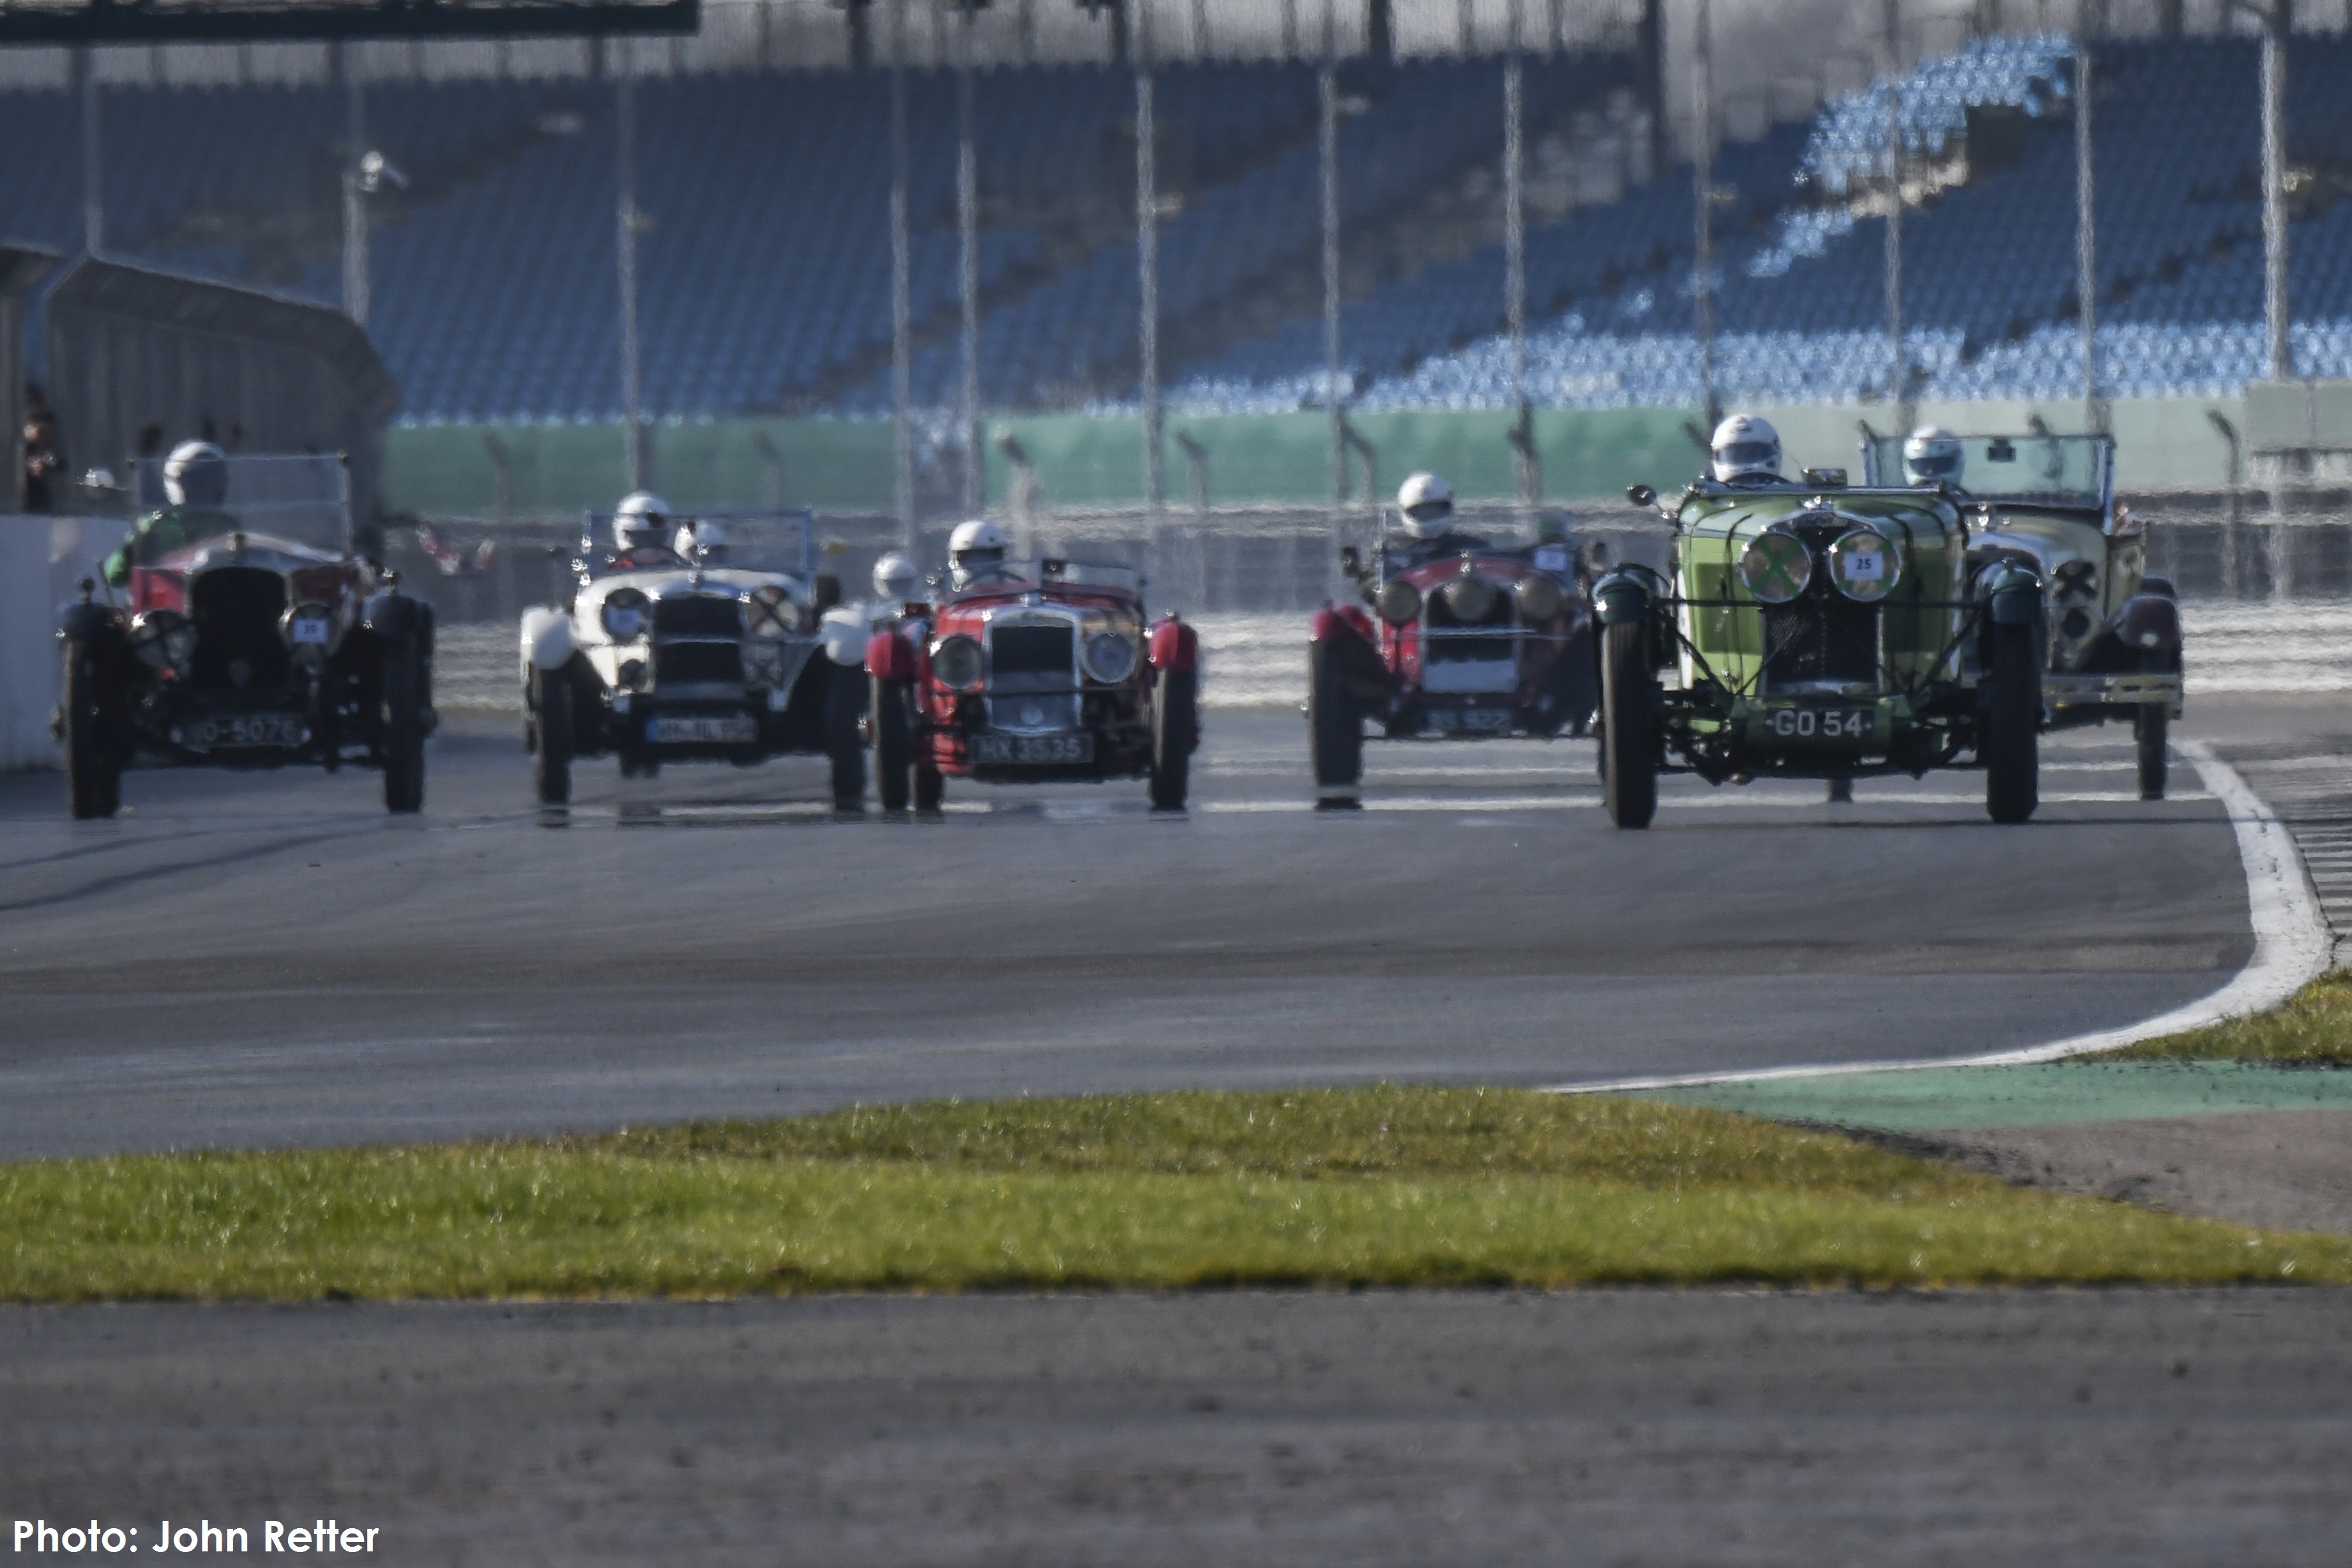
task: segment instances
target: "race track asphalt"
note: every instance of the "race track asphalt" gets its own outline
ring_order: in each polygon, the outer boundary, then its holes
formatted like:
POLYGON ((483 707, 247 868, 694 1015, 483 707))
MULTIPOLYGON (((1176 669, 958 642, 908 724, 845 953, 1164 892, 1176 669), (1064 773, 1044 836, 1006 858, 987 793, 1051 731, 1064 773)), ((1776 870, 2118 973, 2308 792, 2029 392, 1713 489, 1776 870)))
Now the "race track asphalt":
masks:
POLYGON ((1723 787, 1670 780, 1653 831, 1617 833, 1600 811, 1589 742, 1370 744, 1363 810, 1314 812, 1296 715, 1213 714, 1187 816, 1152 817, 1139 785, 952 789, 943 821, 835 820, 824 808, 821 762, 675 768, 651 782, 584 763, 571 811, 540 813, 511 721, 453 721, 436 742, 424 816, 387 819, 373 773, 138 771, 117 821, 70 823, 55 774, 0 777, 0 1158, 192 1146, 314 1144, 570 1129, 929 1097, 1410 1079, 1546 1084, 1788 1063, 1979 1053, 2137 1021, 2214 989, 2250 952, 2244 881, 2229 825, 2184 763, 2166 804, 2133 799, 2127 733, 2106 730, 2045 742, 2042 813, 2021 829, 1990 825, 1976 773, 1860 783, 1855 805, 1828 805, 1817 783, 1723 787))

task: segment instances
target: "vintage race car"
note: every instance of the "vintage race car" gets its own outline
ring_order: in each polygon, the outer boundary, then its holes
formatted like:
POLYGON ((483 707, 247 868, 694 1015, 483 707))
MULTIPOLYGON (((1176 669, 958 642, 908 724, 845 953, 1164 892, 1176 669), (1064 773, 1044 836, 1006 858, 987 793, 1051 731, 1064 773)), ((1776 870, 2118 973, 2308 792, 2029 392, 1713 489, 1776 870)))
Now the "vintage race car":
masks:
POLYGON ((1478 544, 1456 549, 1446 540, 1404 542, 1395 534, 1367 561, 1353 545, 1341 550, 1342 562, 1372 614, 1354 605, 1325 606, 1310 626, 1307 714, 1313 771, 1318 786, 1351 786, 1360 780, 1365 721, 1377 721, 1387 738, 1460 739, 1581 733, 1596 704, 1589 588, 1593 555, 1559 538, 1512 549, 1478 544))
MULTIPOLYGON (((1959 472, 1949 481, 1969 534, 1966 558, 1972 576, 2009 561, 2035 574, 2044 585, 2041 693, 2046 730, 2126 721, 2135 726, 2139 795, 2147 801, 2164 797, 2169 721, 2182 713, 2183 637, 2175 589, 2168 579, 2146 574, 2146 521, 2115 500, 2113 438, 2091 434, 1958 437, 1959 472)), ((1864 443, 1864 475, 1874 483, 1899 483, 1904 471, 1901 441, 1875 436, 1864 443)))
MULTIPOLYGON (((2166 588, 2141 592, 2138 548, 2104 511, 2108 449, 2100 437, 2023 437, 1972 443, 2000 465, 2029 456, 2044 488, 1986 498, 1949 484, 1847 487, 1843 470, 1809 470, 1804 485, 1727 486, 1702 479, 1662 510, 1677 530, 1668 574, 1623 566, 1594 585, 1602 702, 1600 748, 1607 806, 1620 827, 1646 826, 1654 812, 1656 773, 1688 770, 1716 784, 1768 776, 1825 777, 1835 785, 1861 775, 1969 765, 1986 771, 1988 813, 2001 823, 2024 822, 2038 805, 2038 734, 2045 728, 2125 713, 2169 712, 2179 701, 2178 615, 2166 588), (2062 585, 2112 584, 2112 608, 2095 619, 2062 585), (2011 505, 2029 494, 2015 532, 2008 531, 2011 505)), ((2161 792, 2161 723, 2153 779, 2143 757, 2143 791, 2161 792)), ((1657 498, 1640 485, 1628 493, 1644 508, 1657 498)))
MULTIPOLYGON (((347 468, 337 456, 213 456, 226 493, 197 505, 173 505, 164 493, 162 458, 135 463, 127 488, 141 520, 115 563, 123 597, 118 601, 89 579, 62 614, 63 699, 52 724, 64 748, 73 816, 110 817, 120 806, 120 773, 135 761, 241 768, 362 765, 382 770, 386 809, 399 814, 420 810, 425 785, 425 741, 435 727, 432 690, 435 622, 430 604, 401 592, 395 576, 355 548, 347 468)), ((99 472, 96 488, 111 489, 111 478, 99 472)))
POLYGON ((885 810, 938 811, 948 775, 999 784, 1147 778, 1153 808, 1180 811, 1187 800, 1191 756, 1198 742, 1198 643, 1193 628, 1171 616, 1148 626, 1140 577, 1128 568, 1049 559, 999 566, 961 589, 946 593, 929 616, 909 616, 873 635, 864 658, 871 680, 869 733, 878 795, 885 810))
POLYGON ((608 515, 587 515, 564 604, 526 611, 520 627, 521 671, 537 798, 545 805, 568 803, 575 758, 614 754, 624 776, 654 776, 665 762, 720 761, 747 765, 778 754, 819 753, 831 758, 835 805, 858 810, 865 789, 859 725, 865 693, 864 672, 825 658, 818 633, 819 617, 841 596, 835 578, 815 572, 808 512, 705 513, 678 529, 675 542, 622 552, 611 545, 608 515))

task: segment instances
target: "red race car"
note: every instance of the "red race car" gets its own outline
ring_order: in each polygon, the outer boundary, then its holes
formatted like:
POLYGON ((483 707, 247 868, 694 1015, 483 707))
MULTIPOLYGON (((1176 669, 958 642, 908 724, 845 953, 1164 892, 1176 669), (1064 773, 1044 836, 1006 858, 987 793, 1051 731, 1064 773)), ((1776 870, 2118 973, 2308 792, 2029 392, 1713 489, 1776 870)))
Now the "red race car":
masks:
POLYGON ((1023 563, 1003 560, 1002 534, 982 524, 994 545, 965 549, 971 523, 957 531, 950 584, 929 616, 911 615, 872 636, 866 655, 872 692, 866 723, 880 803, 886 811, 937 812, 949 775, 1000 784, 1147 778, 1154 809, 1181 810, 1187 798, 1190 756, 1197 744, 1198 647, 1196 633, 1171 615, 1148 628, 1139 575, 1128 568, 1052 559, 1023 563))
POLYGON ((1533 544, 1513 547, 1454 531, 1451 494, 1436 475, 1416 474, 1400 494, 1401 525, 1387 533, 1369 561, 1352 545, 1340 555, 1370 608, 1326 605, 1310 627, 1308 718, 1313 770, 1318 786, 1352 786, 1360 781, 1365 721, 1380 722, 1386 738, 1466 739, 1581 733, 1594 710, 1596 695, 1590 597, 1591 563, 1553 525, 1533 544))

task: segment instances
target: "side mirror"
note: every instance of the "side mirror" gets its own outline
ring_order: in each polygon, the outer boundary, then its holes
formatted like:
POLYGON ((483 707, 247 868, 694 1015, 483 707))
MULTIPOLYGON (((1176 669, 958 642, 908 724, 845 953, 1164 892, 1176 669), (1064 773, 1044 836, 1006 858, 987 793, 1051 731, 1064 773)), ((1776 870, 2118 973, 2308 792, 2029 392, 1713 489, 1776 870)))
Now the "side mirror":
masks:
POLYGON ((1628 487, 1625 493, 1629 501, 1636 507, 1647 508, 1656 501, 1656 491, 1649 485, 1637 483, 1628 487))
POLYGON ((1350 575, 1360 575, 1362 569, 1361 554, 1357 546, 1348 545, 1340 548, 1339 559, 1344 571, 1350 575))
POLYGON ((80 481, 83 489, 93 494, 118 492, 121 488, 111 469, 99 466, 86 471, 80 481))

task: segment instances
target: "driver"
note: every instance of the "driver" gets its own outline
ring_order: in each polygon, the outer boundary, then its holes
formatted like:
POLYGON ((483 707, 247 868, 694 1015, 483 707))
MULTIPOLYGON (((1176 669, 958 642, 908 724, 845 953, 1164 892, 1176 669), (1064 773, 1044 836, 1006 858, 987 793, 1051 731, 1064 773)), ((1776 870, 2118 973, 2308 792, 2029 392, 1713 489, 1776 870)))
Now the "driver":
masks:
POLYGON ((677 565, 677 556, 670 545, 675 516, 668 503, 651 491, 638 490, 625 497, 615 509, 612 525, 614 552, 605 563, 610 570, 677 565))
POLYGON ((1710 444, 1710 473, 1717 483, 1745 488, 1785 484, 1781 475, 1782 447, 1775 426, 1762 417, 1742 413, 1725 418, 1714 431, 1710 444))
POLYGON ((1402 570, 1445 556, 1490 548, 1487 539, 1454 530, 1454 498, 1449 483, 1440 475, 1426 471, 1412 474, 1398 490, 1397 505, 1402 518, 1401 527, 1383 537, 1381 547, 1393 570, 1402 570))
POLYGON ((1915 430, 1905 442, 1903 453, 1906 482, 1916 486, 1929 486, 1948 481, 1958 487, 1962 468, 1963 451, 1959 439, 1949 430, 1940 426, 1924 426, 1915 430))
POLYGON ((951 586, 959 592, 983 583, 1015 579, 1018 575, 1005 563, 1010 543, 1002 528, 983 519, 973 519, 958 525, 950 536, 949 550, 951 586))
POLYGON ((127 584, 132 564, 234 531, 237 521, 225 508, 228 479, 227 458, 219 447, 198 439, 178 445, 167 457, 162 475, 167 506, 138 517, 123 543, 103 564, 104 580, 116 587, 127 584))
POLYGON ((885 553, 877 560, 873 570, 872 580, 877 609, 893 616, 904 613, 905 607, 922 599, 922 577, 914 562, 905 554, 895 551, 885 553))
POLYGON ((717 521, 698 520, 678 525, 671 547, 673 552, 679 557, 689 560, 698 559, 706 564, 718 565, 726 563, 728 542, 724 528, 717 521))

